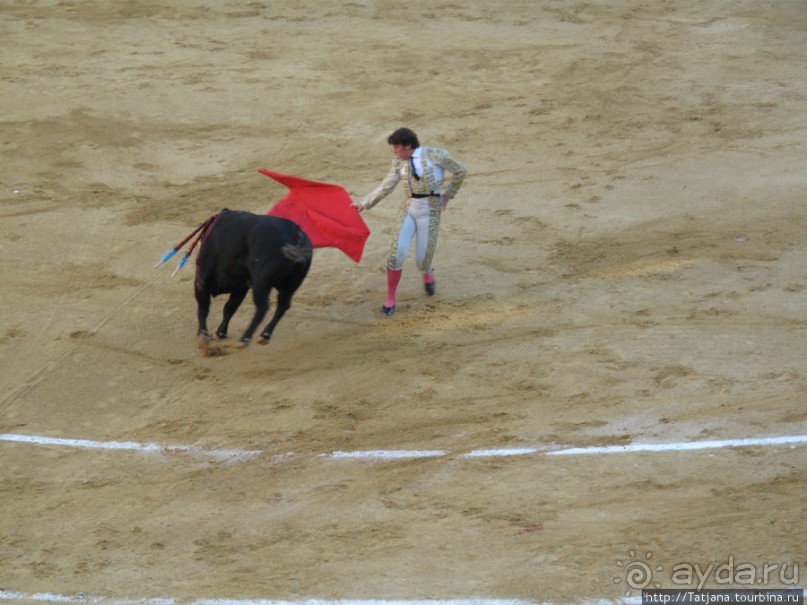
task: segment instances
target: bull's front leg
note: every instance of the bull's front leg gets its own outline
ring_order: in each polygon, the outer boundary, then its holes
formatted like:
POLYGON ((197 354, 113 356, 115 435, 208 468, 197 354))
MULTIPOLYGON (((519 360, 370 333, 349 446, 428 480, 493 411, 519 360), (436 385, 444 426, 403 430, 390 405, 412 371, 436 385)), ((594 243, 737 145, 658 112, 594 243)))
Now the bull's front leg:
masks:
POLYGON ((243 301, 249 289, 248 287, 231 292, 228 300, 223 309, 223 319, 216 331, 216 336, 222 339, 227 338, 229 322, 243 301))
POLYGON ((247 345, 251 340, 258 326, 266 315, 269 309, 269 298, 271 287, 267 287, 257 286, 253 284, 253 299, 255 307, 255 313, 249 325, 240 340, 242 344, 247 345))

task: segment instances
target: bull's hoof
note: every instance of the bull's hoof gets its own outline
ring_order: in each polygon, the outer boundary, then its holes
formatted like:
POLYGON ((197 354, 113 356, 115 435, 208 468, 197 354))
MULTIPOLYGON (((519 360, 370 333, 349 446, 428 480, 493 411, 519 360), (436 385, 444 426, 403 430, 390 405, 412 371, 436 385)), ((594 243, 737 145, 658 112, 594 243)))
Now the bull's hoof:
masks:
POLYGON ((199 349, 203 356, 210 356, 210 348, 209 348, 211 337, 210 339, 210 335, 205 332, 201 333, 197 336, 197 342, 199 349))
POLYGON ((228 336, 226 332, 223 332, 219 330, 217 330, 215 334, 218 339, 225 340, 229 337, 228 336))
POLYGON ((262 333, 258 342, 261 345, 265 345, 269 343, 271 338, 271 334, 263 333, 262 333))

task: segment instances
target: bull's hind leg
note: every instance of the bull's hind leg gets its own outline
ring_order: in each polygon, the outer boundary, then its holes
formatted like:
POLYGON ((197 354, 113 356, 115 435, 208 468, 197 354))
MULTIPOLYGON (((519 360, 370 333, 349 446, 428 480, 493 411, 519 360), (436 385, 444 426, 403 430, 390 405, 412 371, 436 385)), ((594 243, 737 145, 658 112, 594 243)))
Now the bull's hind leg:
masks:
POLYGON ((223 309, 223 319, 216 331, 216 336, 222 339, 227 338, 229 322, 243 301, 249 289, 248 287, 231 292, 228 300, 223 309))
POLYGON ((267 344, 271 338, 274 330, 277 325, 286 312, 291 306, 291 302, 294 291, 292 290, 283 289, 278 291, 276 308, 273 316, 271 320, 260 334, 260 339, 259 344, 267 344))
POLYGON ((253 299, 255 307, 255 313, 249 325, 240 340, 245 345, 250 342, 255 331, 268 312, 269 308, 269 295, 271 290, 271 286, 267 287, 253 286, 253 299))
POLYGON ((277 308, 271 321, 265 328, 261 334, 260 344, 267 344, 271 337, 275 328, 288 309, 291 308, 292 298, 304 280, 310 268, 310 262, 297 264, 293 270, 278 288, 277 308))
POLYGON ((197 339, 200 350, 206 357, 209 353, 208 344, 210 340, 210 335, 207 329, 207 318, 209 314, 211 296, 208 291, 197 287, 195 290, 195 295, 197 302, 197 318, 198 322, 197 339))

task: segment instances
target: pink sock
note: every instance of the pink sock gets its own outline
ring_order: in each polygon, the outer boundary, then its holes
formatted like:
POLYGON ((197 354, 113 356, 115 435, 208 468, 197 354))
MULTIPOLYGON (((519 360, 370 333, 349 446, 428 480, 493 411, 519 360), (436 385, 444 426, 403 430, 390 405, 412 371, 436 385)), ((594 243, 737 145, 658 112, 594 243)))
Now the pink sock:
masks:
POLYGON ((422 276, 424 285, 425 284, 429 284, 434 282, 434 278, 433 273, 423 273, 422 276))
POLYGON ((397 288, 402 275, 402 270, 393 270, 387 269, 387 285, 388 289, 387 296, 384 306, 390 308, 395 305, 397 288))

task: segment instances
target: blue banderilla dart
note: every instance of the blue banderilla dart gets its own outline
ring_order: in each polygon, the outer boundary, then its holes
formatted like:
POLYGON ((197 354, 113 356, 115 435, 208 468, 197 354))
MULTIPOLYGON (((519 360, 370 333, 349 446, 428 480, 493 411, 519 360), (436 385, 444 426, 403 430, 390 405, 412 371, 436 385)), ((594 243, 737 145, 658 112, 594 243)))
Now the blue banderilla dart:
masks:
POLYGON ((177 249, 172 249, 163 256, 162 259, 155 264, 154 267, 157 267, 166 262, 174 256, 178 251, 177 249))
POLYGON ((198 234, 196 239, 186 254, 184 258, 180 261, 180 265, 177 270, 183 266, 187 261, 188 257, 198 243, 201 238, 218 215, 217 214, 210 217, 198 226, 185 238, 168 252, 155 264, 155 268, 163 264, 170 259, 192 238, 198 234))
POLYGON ((172 277, 176 275, 184 266, 186 264, 189 257, 192 251, 192 249, 186 252, 182 257, 179 262, 178 265, 172 274, 172 277))

